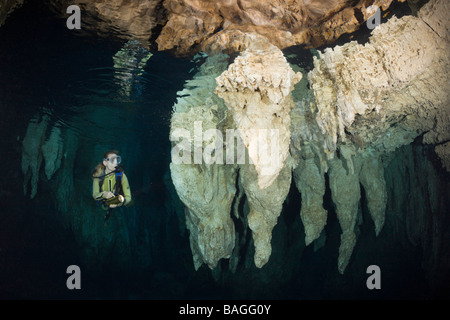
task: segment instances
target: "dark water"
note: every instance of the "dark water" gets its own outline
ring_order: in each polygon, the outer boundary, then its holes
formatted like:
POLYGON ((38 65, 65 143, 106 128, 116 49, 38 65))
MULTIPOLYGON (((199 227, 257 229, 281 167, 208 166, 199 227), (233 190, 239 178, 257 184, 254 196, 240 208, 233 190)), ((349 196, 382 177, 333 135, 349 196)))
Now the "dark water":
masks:
MULTIPOLYGON (((43 3, 29 2, 14 13, 0 30, 0 118, 1 146, 5 173, 0 178, 1 194, 3 205, 0 211, 2 215, 0 250, 1 261, 0 294, 1 298, 51 298, 70 297, 66 290, 59 290, 65 285, 66 267, 79 261, 77 245, 69 232, 64 231, 55 218, 57 212, 47 195, 52 192, 44 183, 39 183, 37 195, 33 200, 23 194, 22 185, 24 177, 21 171, 21 144, 29 122, 48 118, 49 123, 65 131, 69 130, 75 134, 82 148, 77 149, 74 171, 76 179, 84 179, 89 185, 91 171, 107 149, 121 150, 126 170, 131 177, 130 183, 137 202, 145 202, 159 214, 164 215, 165 197, 164 175, 168 170, 170 143, 168 139, 172 106, 176 100, 176 94, 196 66, 188 60, 177 59, 166 53, 153 52, 151 58, 145 63, 139 64, 150 52, 137 50, 135 62, 115 64, 114 58, 121 49, 127 46, 127 40, 107 41, 101 38, 81 36, 66 28, 65 20, 56 17, 43 3)), ((103 281, 96 276, 94 288, 86 293, 88 297, 108 297, 121 294, 109 291, 110 286, 101 287, 103 281)), ((90 189, 86 189, 81 196, 90 197, 90 189)))
MULTIPOLYGON (((3 171, 0 175, 0 299, 198 299, 257 298, 282 299, 336 299, 425 298, 429 288, 422 268, 420 248, 413 248, 403 254, 388 244, 391 238, 375 239, 363 194, 361 210, 364 221, 354 254, 345 276, 339 275, 336 268, 340 231, 328 189, 323 206, 329 211, 326 246, 316 251, 311 246, 304 248, 302 226, 299 217, 300 195, 293 186, 273 236, 274 251, 266 269, 246 268, 241 274, 231 275, 223 261, 223 275, 217 280, 206 266, 194 272, 187 231, 179 232, 180 221, 168 210, 167 203, 176 202, 170 192, 167 176, 170 150, 169 133, 170 116, 177 92, 182 89, 185 80, 191 78, 197 66, 194 62, 174 57, 167 53, 152 51, 152 56, 144 63, 150 52, 138 49, 136 43, 79 34, 66 28, 64 19, 56 18, 45 5, 31 1, 15 12, 0 29, 0 102, 1 164, 3 171), (134 251, 129 270, 117 270, 114 265, 106 266, 101 271, 83 272, 82 290, 72 292, 66 288, 67 266, 74 264, 82 266, 83 248, 69 229, 63 228, 53 197, 55 192, 49 185, 41 171, 37 194, 34 199, 24 195, 23 184, 24 176, 21 170, 22 142, 30 121, 40 121, 45 117, 54 126, 73 133, 77 139, 74 167, 76 197, 83 198, 80 203, 90 201, 90 173, 107 148, 120 149, 136 203, 127 213, 130 217, 127 226, 134 251), (377 293, 366 289, 366 266, 378 262, 384 270, 385 289, 377 293), (133 51, 136 59, 114 60, 120 50, 126 55, 133 51), (143 247, 149 254, 139 252, 143 247), (377 247, 376 243, 389 245, 377 247)), ((252 255, 251 244, 242 250, 252 255)), ((311 56, 300 60, 311 63, 311 56)))

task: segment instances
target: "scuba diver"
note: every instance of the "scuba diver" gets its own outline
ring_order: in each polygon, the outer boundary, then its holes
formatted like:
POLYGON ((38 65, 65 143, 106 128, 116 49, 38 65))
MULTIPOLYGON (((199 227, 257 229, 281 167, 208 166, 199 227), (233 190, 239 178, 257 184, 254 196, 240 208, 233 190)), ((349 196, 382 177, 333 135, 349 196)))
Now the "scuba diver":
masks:
POLYGON ((112 150, 105 153, 104 156, 103 161, 96 166, 92 175, 93 181, 93 189, 92 196, 103 209, 107 211, 104 218, 105 221, 109 219, 112 209, 118 207, 130 205, 132 200, 131 193, 127 177, 123 171, 123 168, 118 165, 121 163, 121 157, 118 151, 112 150))

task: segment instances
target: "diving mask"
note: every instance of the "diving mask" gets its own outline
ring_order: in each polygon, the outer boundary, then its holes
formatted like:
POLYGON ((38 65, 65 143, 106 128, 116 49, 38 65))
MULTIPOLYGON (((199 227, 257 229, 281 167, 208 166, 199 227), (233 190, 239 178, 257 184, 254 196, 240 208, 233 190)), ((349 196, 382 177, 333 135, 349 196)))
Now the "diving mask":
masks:
POLYGON ((112 164, 117 165, 121 163, 121 156, 117 155, 118 156, 113 156, 109 158, 106 158, 103 160, 108 161, 112 164))

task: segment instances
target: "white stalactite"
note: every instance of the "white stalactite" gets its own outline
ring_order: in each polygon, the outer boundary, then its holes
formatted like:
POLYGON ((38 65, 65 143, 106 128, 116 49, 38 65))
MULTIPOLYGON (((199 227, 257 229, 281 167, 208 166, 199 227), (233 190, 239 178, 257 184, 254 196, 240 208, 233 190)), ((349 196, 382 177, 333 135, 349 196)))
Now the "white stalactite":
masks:
POLYGON ((293 71, 280 50, 262 37, 254 35, 254 41, 249 48, 240 54, 224 73, 216 79, 217 83, 216 93, 224 100, 233 117, 236 126, 243 141, 247 147, 250 159, 254 165, 258 174, 258 184, 261 190, 267 187, 274 182, 280 172, 285 166, 289 151, 290 137, 290 112, 294 106, 291 94, 295 84, 301 79, 302 74, 293 71))

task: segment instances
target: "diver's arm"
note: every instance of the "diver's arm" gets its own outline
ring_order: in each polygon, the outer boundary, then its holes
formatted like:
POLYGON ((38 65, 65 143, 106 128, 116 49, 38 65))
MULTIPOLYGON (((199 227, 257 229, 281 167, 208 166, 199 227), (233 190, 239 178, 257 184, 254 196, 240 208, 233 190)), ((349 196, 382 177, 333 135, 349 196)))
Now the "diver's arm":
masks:
POLYGON ((122 189, 124 194, 125 200, 122 204, 123 205, 129 204, 130 203, 132 198, 131 196, 131 192, 128 180, 126 175, 123 172, 122 183, 122 189))

